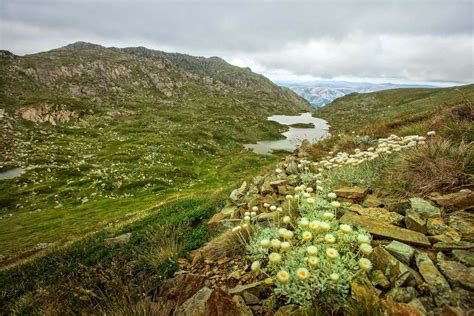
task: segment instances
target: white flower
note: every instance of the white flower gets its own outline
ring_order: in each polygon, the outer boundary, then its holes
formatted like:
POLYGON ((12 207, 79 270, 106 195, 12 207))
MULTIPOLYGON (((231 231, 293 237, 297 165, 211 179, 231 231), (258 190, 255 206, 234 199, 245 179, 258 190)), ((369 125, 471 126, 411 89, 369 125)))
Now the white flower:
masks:
POLYGON ((294 190, 297 192, 300 192, 304 190, 301 186, 296 186, 294 190))
POLYGON ((433 136, 437 133, 434 131, 429 131, 428 133, 427 131, 427 136, 433 136))
POLYGON ((326 212, 323 214, 323 218, 326 220, 330 220, 334 218, 334 214, 329 212, 326 212))
POLYGON ((277 168, 276 167, 275 171, 278 175, 279 174, 283 171, 281 169, 277 168))
POLYGON ((291 244, 289 242, 285 241, 283 242, 281 242, 281 251, 287 251, 291 248, 291 244))
POLYGON ((246 212, 245 211, 244 216, 250 216, 250 212, 246 212))
POLYGON ((277 278, 280 283, 283 284, 287 284, 289 282, 290 276, 287 271, 279 271, 277 274, 277 278))
POLYGON ((251 217, 250 219, 250 216, 245 216, 244 219, 246 221, 250 221, 251 217))
POLYGON ((283 212, 283 208, 281 207, 277 207, 277 211, 279 212, 283 212))
POLYGON ((331 243, 335 243, 336 239, 332 234, 326 234, 324 238, 326 242, 331 243))
POLYGON ((242 224, 242 228, 246 229, 249 225, 247 223, 243 223, 245 224, 242 224))
POLYGON ((330 203, 331 206, 335 208, 339 208, 341 205, 338 201, 334 201, 330 203))
POLYGON ((312 197, 311 196, 311 194, 306 192, 304 194, 303 192, 303 197, 306 198, 312 197))
POLYGON ((326 222, 321 222, 320 226, 320 230, 324 232, 326 232, 330 230, 330 224, 326 222))
POLYGON ((329 276, 330 278, 333 282, 337 282, 338 281, 340 277, 339 274, 335 273, 333 273, 329 276))
POLYGON ((307 251, 308 255, 313 256, 317 255, 318 251, 317 247, 313 245, 307 247, 307 251))
POLYGON ((252 211, 257 212, 258 211, 258 207, 257 206, 253 206, 252 209, 252 211))
POLYGON ((266 208, 270 207, 270 204, 268 203, 264 203, 264 207, 266 208))
POLYGON ((311 241, 313 237, 312 233, 308 231, 304 231, 302 235, 303 240, 306 241, 311 241))
POLYGON ((288 200, 294 199, 293 198, 293 196, 291 195, 287 195, 284 197, 288 200))
POLYGON ((372 268, 372 264, 370 260, 366 258, 361 258, 358 263, 360 268, 365 271, 370 271, 372 268))
POLYGON ((273 205, 270 207, 271 212, 272 211, 275 211, 277 207, 273 205))
POLYGON ((359 248, 360 248, 360 250, 363 254, 368 255, 371 253, 372 253, 373 249, 372 246, 366 243, 362 243, 359 248))
POLYGON ((308 219, 306 217, 302 217, 300 220, 299 225, 302 227, 308 227, 309 223, 308 219))
POLYGON ((314 202, 315 204, 315 199, 311 197, 307 199, 307 203, 313 204, 314 202))
POLYGON ((288 240, 292 239, 294 235, 293 231, 287 230, 286 230, 283 236, 284 239, 288 240))
POLYGON ((309 228, 314 231, 318 231, 320 227, 321 222, 316 220, 309 222, 309 228))
POLYGON ((271 242, 271 247, 274 249, 279 249, 281 245, 281 244, 280 240, 276 239, 272 239, 271 242))
POLYGON ((276 264, 280 263, 282 258, 280 254, 275 252, 274 252, 269 255, 269 262, 272 264, 276 264))
POLYGON ((242 228, 239 224, 239 226, 237 226, 233 228, 232 227, 232 232, 235 232, 241 229, 242 228))
POLYGON ((257 215, 256 212, 252 212, 251 211, 250 216, 255 217, 257 215))
POLYGON ((290 216, 284 216, 282 220, 283 222, 283 223, 287 224, 291 222, 291 220, 290 216))
POLYGON ((263 249, 267 249, 269 248, 271 244, 270 240, 266 239, 262 239, 264 240, 261 240, 260 244, 263 249))
POLYGON ((300 280, 304 280, 308 279, 310 275, 309 271, 305 268, 298 268, 296 272, 298 277, 300 280))
POLYGON ((368 236, 364 234, 359 234, 357 237, 358 242, 361 243, 369 243, 370 240, 368 236))
POLYGON ((258 272, 260 269, 261 265, 259 261, 254 261, 251 266, 251 270, 254 272, 258 272))
POLYGON ((328 194, 328 198, 331 199, 336 199, 337 197, 336 193, 332 192, 328 194))
POLYGON ((319 263, 319 259, 317 257, 311 256, 309 256, 307 261, 309 265, 313 266, 317 266, 319 263))
POLYGON ((348 233, 352 232, 352 230, 351 226, 346 224, 342 224, 341 226, 340 224, 340 229, 342 233, 348 233))
POLYGON ((323 191, 325 189, 321 186, 317 186, 317 190, 319 191, 323 191))
POLYGON ((326 253, 327 257, 331 259, 335 259, 339 257, 339 254, 337 250, 333 248, 327 248, 326 253))
POLYGON ((311 187, 307 187, 309 188, 306 188, 306 192, 311 193, 315 190, 311 187))

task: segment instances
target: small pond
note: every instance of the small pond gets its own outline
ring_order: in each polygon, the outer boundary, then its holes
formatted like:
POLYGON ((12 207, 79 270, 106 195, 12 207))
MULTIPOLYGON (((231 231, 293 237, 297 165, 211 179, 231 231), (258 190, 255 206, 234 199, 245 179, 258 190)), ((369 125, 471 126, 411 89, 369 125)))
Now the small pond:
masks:
POLYGON ((18 167, 16 168, 9 169, 1 171, 0 172, 0 180, 11 179, 20 176, 24 172, 23 168, 18 167))
POLYGON ((283 150, 291 152, 294 151, 301 142, 306 139, 313 143, 327 136, 328 134, 329 126, 325 120, 318 118, 312 117, 311 113, 303 113, 297 116, 279 115, 275 115, 268 117, 268 120, 275 121, 283 125, 304 124, 313 124, 315 127, 308 128, 290 127, 290 129, 282 134, 287 139, 258 141, 256 144, 244 144, 245 148, 253 150, 256 154, 268 154, 272 152, 272 150, 283 150))

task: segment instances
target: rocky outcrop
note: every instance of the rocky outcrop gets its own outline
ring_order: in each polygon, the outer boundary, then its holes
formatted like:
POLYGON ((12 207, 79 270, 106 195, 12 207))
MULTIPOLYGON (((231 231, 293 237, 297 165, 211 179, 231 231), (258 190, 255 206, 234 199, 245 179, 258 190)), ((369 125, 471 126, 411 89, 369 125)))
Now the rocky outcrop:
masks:
POLYGON ((69 121, 78 117, 78 113, 67 109, 69 108, 65 105, 54 106, 50 104, 44 104, 37 106, 25 107, 21 108, 16 111, 16 116, 23 119, 37 123, 43 123, 47 122, 54 125, 65 123, 69 121))

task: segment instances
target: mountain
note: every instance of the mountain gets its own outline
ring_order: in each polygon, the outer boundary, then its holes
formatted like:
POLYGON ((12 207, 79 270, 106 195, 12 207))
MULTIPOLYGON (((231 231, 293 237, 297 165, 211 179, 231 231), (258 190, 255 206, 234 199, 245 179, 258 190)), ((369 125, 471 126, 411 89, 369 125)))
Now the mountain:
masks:
POLYGON ((436 86, 426 85, 398 84, 386 83, 379 84, 351 82, 335 81, 315 81, 317 82, 303 83, 279 83, 283 86, 289 87, 291 89, 299 95, 309 101, 313 107, 320 108, 330 103, 334 100, 345 95, 353 93, 365 93, 384 90, 402 88, 433 88, 436 86))
POLYGON ((312 109, 308 103, 287 88, 281 88, 266 78, 246 68, 235 67, 218 57, 205 58, 142 48, 108 48, 90 43, 78 42, 50 51, 20 57, 6 51, 0 52, 0 172, 19 167, 24 171, 18 178, 0 181, 0 216, 4 228, 0 238, 0 257, 9 262, 33 249, 41 249, 41 245, 58 244, 131 217, 169 198, 225 187, 239 181, 247 174, 279 158, 276 154, 265 158, 246 151, 241 144, 280 136, 281 125, 267 121, 267 116, 274 114, 294 114, 312 109))

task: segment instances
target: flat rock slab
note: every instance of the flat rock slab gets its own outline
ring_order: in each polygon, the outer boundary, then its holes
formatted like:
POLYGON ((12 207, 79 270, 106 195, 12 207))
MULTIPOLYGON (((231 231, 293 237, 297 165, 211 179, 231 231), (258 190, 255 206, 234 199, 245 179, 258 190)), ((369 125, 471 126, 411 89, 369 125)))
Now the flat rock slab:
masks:
POLYGON ((395 212, 391 212, 383 208, 374 207, 368 208, 364 208, 357 204, 355 204, 350 207, 350 210, 360 215, 373 218, 374 221, 380 222, 388 224, 396 224, 401 222, 404 218, 403 216, 395 212))
POLYGON ((415 257, 416 264, 420 273, 425 281, 430 287, 430 291, 434 299, 437 306, 449 305, 450 301, 450 293, 451 289, 448 282, 445 278, 433 263, 431 259, 425 253, 418 252, 415 257))
POLYGON ((453 250, 452 253, 455 259, 464 264, 470 267, 474 267, 474 253, 473 251, 463 250, 453 250))
POLYGON ((457 249, 464 249, 462 250, 474 249, 474 243, 472 243, 464 241, 459 241, 457 242, 439 242, 433 245, 433 249, 439 251, 447 251, 457 249))
POLYGON ((441 271, 452 285, 455 286, 461 285, 468 289, 472 291, 474 290, 474 268, 469 268, 461 263, 453 261, 447 261, 441 260, 438 264, 441 271))
POLYGON ((407 264, 409 264, 413 257, 415 252, 414 248, 406 244, 397 241, 393 241, 384 248, 399 260, 407 264))
POLYGON ((465 209, 469 209, 474 208, 474 192, 467 189, 465 189, 458 192, 453 193, 444 195, 436 195, 431 198, 435 203, 441 206, 445 209, 448 210, 465 209))
POLYGON ((334 190, 334 192, 339 197, 350 199, 361 200, 365 198, 368 192, 369 191, 365 188, 357 187, 344 187, 334 190))
POLYGON ((348 224, 358 226, 364 229, 368 232, 376 236, 388 238, 415 245, 420 246, 430 246, 431 244, 428 239, 425 235, 414 231, 398 227, 397 226, 374 222, 373 218, 369 217, 361 216, 355 214, 351 212, 348 212, 340 218, 340 222, 344 224, 348 224))
POLYGON ((422 218, 439 217, 441 216, 441 212, 440 209, 432 205, 432 204, 425 200, 420 198, 411 198, 409 199, 410 201, 411 209, 419 214, 422 218))

